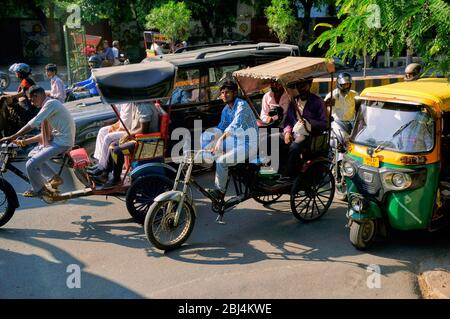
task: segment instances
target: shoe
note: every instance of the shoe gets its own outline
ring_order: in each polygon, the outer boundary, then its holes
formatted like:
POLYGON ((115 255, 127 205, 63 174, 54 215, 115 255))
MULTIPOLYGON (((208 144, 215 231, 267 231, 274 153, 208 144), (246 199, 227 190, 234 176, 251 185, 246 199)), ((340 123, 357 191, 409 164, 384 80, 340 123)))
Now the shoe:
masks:
POLYGON ((59 175, 55 175, 49 182, 50 186, 54 189, 56 189, 65 182, 63 180, 59 175))
POLYGON ((218 201, 223 201, 225 194, 223 192, 218 189, 205 189, 207 193, 211 195, 212 197, 218 201))
POLYGON ((108 189, 113 188, 119 184, 120 184, 121 180, 115 180, 114 178, 109 180, 105 183, 104 182, 102 189, 108 189))
POLYGON ((93 175, 92 178, 93 179, 95 183, 100 184, 105 184, 108 180, 109 173, 107 172, 103 172, 99 175, 93 175))
POLYGON ((93 170, 97 168, 98 168, 99 165, 98 164, 94 164, 96 165, 89 166, 85 169, 87 170, 90 171, 88 170, 93 170))
POLYGON ((91 169, 87 169, 87 173, 92 176, 97 176, 101 175, 104 171, 105 170, 98 168, 100 167, 98 167, 91 169))

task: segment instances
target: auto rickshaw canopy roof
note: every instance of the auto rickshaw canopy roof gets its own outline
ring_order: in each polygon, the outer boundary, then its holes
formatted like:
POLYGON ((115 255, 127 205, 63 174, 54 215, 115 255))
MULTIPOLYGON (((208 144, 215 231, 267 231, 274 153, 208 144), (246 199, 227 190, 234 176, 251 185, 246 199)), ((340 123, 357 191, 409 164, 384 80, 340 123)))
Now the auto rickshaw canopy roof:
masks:
POLYGON ((176 68, 173 64, 163 61, 155 61, 151 63, 142 63, 111 67, 94 69, 92 71, 93 76, 97 84, 97 87, 104 101, 111 104, 118 103, 139 102, 168 97, 173 88, 175 79, 176 68))
POLYGON ((317 77, 333 73, 335 70, 334 61, 321 58, 298 57, 290 56, 285 58, 261 65, 250 68, 240 70, 233 73, 233 76, 237 79, 242 90, 243 90, 247 93, 253 93, 261 90, 268 86, 272 80, 280 82, 284 87, 303 79, 317 77))
POLYGON ((450 82, 444 78, 427 78, 409 82, 398 82, 398 83, 381 86, 366 88, 361 94, 362 98, 377 99, 389 101, 402 101, 413 102, 427 105, 433 107, 433 110, 438 113, 445 112, 450 112, 450 82))

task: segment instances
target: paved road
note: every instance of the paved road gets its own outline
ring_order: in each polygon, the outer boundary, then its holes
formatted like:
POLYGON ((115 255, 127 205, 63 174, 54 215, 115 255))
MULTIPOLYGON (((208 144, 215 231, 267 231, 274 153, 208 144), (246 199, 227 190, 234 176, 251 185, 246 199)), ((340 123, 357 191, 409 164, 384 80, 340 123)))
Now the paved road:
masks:
MULTIPOLYGON (((226 226, 214 223, 215 215, 210 212, 209 204, 197 194, 199 215, 195 228, 187 244, 180 249, 166 254, 151 247, 145 239, 142 228, 130 219, 123 202, 116 198, 95 196, 46 207, 40 200, 20 198, 22 205, 11 221, 0 230, 0 298, 242 298, 416 298, 420 296, 416 275, 434 258, 449 258, 448 249, 450 238, 449 233, 395 235, 391 240, 379 243, 369 252, 356 251, 349 242, 343 203, 335 202, 330 210, 321 220, 308 224, 299 223, 289 212, 289 202, 283 201, 266 208, 251 200, 241 204, 226 217, 226 226), (68 289, 66 282, 74 270, 67 272, 68 265, 78 265, 81 270, 81 288, 68 289), (366 268, 372 264, 379 265, 381 276, 379 283, 366 268), (367 279, 373 284, 380 283, 380 288, 368 288, 367 279)), ((7 173, 7 177, 14 185, 19 193, 27 189, 27 185, 7 173)), ((204 183, 213 180, 210 173, 199 178, 204 183)), ((66 181, 66 188, 74 187, 66 181)))

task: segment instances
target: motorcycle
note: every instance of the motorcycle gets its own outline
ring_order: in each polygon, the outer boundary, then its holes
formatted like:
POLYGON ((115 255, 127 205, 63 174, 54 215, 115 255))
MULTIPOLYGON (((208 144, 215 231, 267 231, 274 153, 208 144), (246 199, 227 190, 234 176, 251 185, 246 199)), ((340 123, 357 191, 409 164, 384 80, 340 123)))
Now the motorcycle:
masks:
POLYGON ((0 94, 1 94, 9 87, 10 83, 11 83, 10 78, 8 74, 3 72, 0 72, 0 94))
POLYGON ((343 167, 342 166, 344 155, 347 151, 347 139, 342 132, 343 130, 349 136, 352 130, 352 125, 349 123, 334 119, 334 125, 332 125, 330 145, 330 154, 331 170, 333 175, 335 179, 335 197, 340 200, 345 201, 347 200, 347 188, 345 179, 342 171, 343 167))

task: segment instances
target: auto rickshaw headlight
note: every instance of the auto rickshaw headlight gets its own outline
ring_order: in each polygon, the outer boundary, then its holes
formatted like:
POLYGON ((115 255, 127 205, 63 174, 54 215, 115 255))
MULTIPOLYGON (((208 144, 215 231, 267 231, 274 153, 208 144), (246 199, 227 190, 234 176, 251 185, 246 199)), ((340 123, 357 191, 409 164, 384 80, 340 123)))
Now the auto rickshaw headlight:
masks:
POLYGON ((408 189, 412 184, 412 179, 410 175, 406 173, 398 172, 387 172, 383 174, 383 183, 386 188, 390 190, 401 190, 408 189))
POLYGON ((343 166, 343 174, 347 177, 353 177, 355 175, 356 171, 356 170, 353 164, 347 161, 344 161, 343 166))
POLYGON ((362 212, 364 208, 364 203, 362 198, 354 196, 356 197, 352 197, 350 201, 350 205, 353 211, 358 212, 358 213, 362 212))

